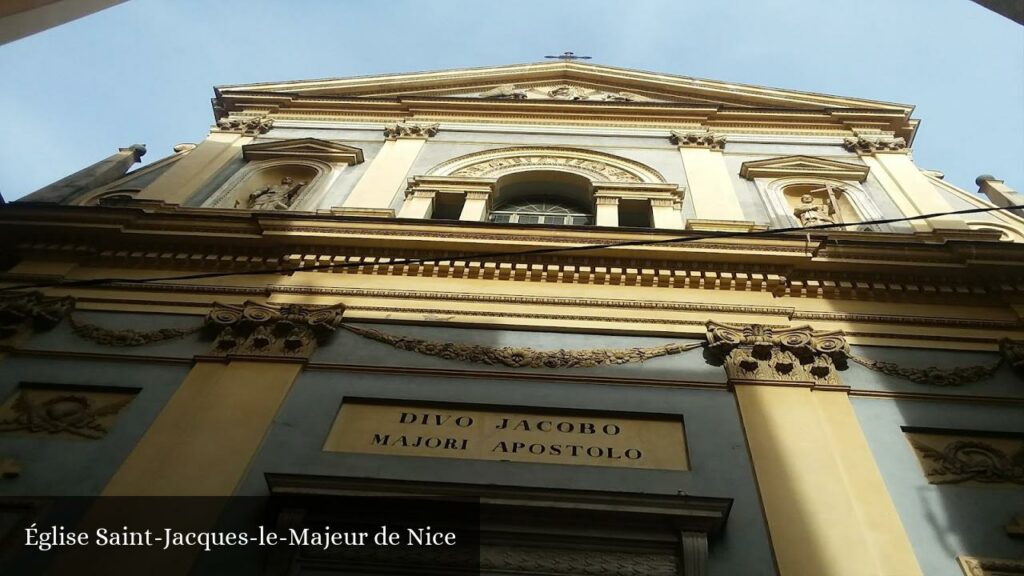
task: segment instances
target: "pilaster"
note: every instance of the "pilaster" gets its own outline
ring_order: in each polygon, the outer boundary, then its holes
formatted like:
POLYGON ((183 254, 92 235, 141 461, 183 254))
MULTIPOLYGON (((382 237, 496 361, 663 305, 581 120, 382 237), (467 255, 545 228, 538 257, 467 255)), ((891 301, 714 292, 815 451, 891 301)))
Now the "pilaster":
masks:
POLYGON ((725 138, 705 130, 693 130, 689 131, 672 131, 670 141, 678 147, 686 176, 697 219, 707 221, 744 221, 744 215, 730 177, 722 152, 725 145, 725 138))
POLYGON ((239 129, 213 132, 208 137, 186 156, 176 163, 140 192, 135 198, 142 200, 156 200, 172 204, 182 204, 197 191, 202 184, 222 169, 230 162, 242 156, 242 147, 253 141, 254 133, 239 129))
POLYGON ((392 201, 405 182, 408 173, 427 140, 438 132, 438 124, 426 124, 400 123, 387 126, 384 131, 386 142, 369 166, 343 204, 343 208, 375 209, 385 211, 391 209, 392 201))
POLYGON ((277 412, 306 361, 319 344, 330 336, 342 318, 341 306, 313 309, 292 305, 280 307, 247 303, 240 306, 218 305, 207 318, 207 326, 214 339, 209 356, 201 357, 159 415, 104 489, 103 495, 137 495, 216 496, 231 495, 247 470, 277 412))
POLYGON ((433 212, 433 208, 436 192, 429 190, 417 190, 407 196, 398 216, 400 218, 430 219, 433 212))
POLYGON ((608 196, 597 194, 595 197, 596 210, 595 221, 596 226, 604 226, 615 227, 619 225, 618 209, 619 197, 615 196, 608 196))
MULTIPOLYGON (((952 207, 913 162, 903 139, 882 134, 858 134, 857 138, 847 138, 843 146, 848 150, 857 152, 880 181, 904 215, 911 216, 952 211, 952 207)), ((949 216, 920 221, 910 222, 916 231, 926 231, 946 229, 961 230, 969 228, 963 220, 954 216, 949 216)))
POLYGON ((487 217, 490 192, 480 192, 474 191, 472 192, 467 192, 465 196, 465 201, 459 219, 467 221, 484 221, 487 217))
POLYGON ((866 576, 870 575, 909 576, 922 574, 906 534, 836 371, 845 366, 849 348, 841 332, 816 332, 807 327, 776 329, 758 325, 732 326, 709 322, 707 357, 724 366, 735 391, 781 576, 866 576))

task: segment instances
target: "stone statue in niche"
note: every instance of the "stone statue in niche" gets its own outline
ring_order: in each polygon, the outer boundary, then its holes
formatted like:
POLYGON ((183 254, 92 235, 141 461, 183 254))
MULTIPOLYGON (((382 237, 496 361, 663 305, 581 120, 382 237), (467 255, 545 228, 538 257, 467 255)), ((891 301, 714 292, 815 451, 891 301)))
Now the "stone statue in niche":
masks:
POLYGON ((293 178, 286 176, 282 178, 280 185, 268 185, 258 189, 249 194, 245 200, 237 200, 234 206, 252 210, 286 210, 290 208, 301 189, 306 186, 306 182, 294 182, 293 178))
POLYGON ((795 208, 793 212, 804 227, 836 223, 834 216, 836 212, 834 207, 827 201, 820 203, 816 203, 814 197, 808 193, 801 196, 800 205, 795 208))

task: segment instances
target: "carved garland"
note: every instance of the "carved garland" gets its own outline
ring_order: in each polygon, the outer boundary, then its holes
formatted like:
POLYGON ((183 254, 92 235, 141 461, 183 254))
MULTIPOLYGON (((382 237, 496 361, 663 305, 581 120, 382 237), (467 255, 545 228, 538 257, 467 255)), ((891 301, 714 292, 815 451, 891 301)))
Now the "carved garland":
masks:
POLYGON ((68 315, 68 320, 72 331, 76 336, 104 346, 125 347, 132 347, 152 344, 157 342, 181 338, 199 331, 204 327, 202 325, 186 328, 164 328, 148 331, 138 331, 131 329, 109 329, 94 324, 81 322, 72 315, 68 315))
POLYGON ((891 376, 902 378, 918 384, 938 386, 959 386, 976 382, 989 378, 1000 368, 1006 359, 1005 355, 997 362, 988 366, 960 366, 948 368, 940 368, 933 366, 922 368, 903 367, 897 363, 873 360, 855 355, 849 355, 851 360, 869 369, 891 376))
POLYGON ((9 337, 27 328, 50 329, 67 316, 74 335, 103 346, 134 347, 185 337, 206 328, 214 339, 213 352, 221 354, 236 353, 306 357, 340 327, 359 335, 400 349, 454 360, 512 367, 569 368, 634 363, 704 347, 709 364, 724 366, 730 378, 836 383, 835 371, 846 369, 848 359, 872 370, 919 384, 939 386, 961 386, 991 377, 1005 363, 1024 373, 1024 342, 1005 339, 1000 342, 1002 359, 988 366, 906 368, 892 362, 879 361, 851 354, 841 331, 816 332, 807 327, 779 328, 757 325, 735 326, 708 321, 706 343, 673 344, 644 348, 540 351, 532 348, 497 347, 434 341, 388 334, 379 331, 342 324, 343 304, 315 309, 292 304, 279 307, 251 302, 239 306, 216 304, 203 325, 185 328, 164 328, 146 331, 112 329, 79 321, 70 315, 75 303, 72 297, 50 298, 37 291, 0 296, 0 339, 9 337))
POLYGON ((573 350, 544 351, 526 347, 496 347, 446 342, 437 342, 418 338, 391 335, 375 330, 343 324, 344 329, 364 337, 393 346, 397 349, 410 351, 451 360, 515 367, 548 368, 570 368, 635 363, 658 357, 677 354, 700 347, 702 343, 679 344, 674 343, 644 348, 573 350))

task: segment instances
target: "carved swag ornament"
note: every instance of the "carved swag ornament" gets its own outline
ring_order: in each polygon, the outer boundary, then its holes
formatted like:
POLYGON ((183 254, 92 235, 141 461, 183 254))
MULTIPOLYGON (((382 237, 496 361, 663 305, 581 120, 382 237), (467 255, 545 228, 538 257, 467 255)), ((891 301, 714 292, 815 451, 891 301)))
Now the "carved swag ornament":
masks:
POLYGON ((235 354, 308 358, 318 345, 325 342, 341 324, 344 308, 342 304, 320 308, 308 307, 292 304, 276 306, 247 302, 239 306, 216 304, 206 319, 206 326, 214 339, 212 349, 215 354, 235 354))
POLYGON ((846 369, 850 348, 840 331, 814 331, 808 326, 789 328, 774 328, 762 325, 749 325, 741 326, 722 324, 711 321, 707 324, 707 345, 705 349, 705 357, 711 365, 724 366, 730 380, 756 380, 810 382, 820 385, 839 385, 836 371, 846 369))

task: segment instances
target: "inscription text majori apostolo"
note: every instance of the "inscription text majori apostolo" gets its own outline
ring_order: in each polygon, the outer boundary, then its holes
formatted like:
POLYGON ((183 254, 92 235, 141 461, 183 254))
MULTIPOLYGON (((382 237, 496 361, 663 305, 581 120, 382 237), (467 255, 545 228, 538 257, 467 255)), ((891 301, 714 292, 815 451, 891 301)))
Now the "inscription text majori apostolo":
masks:
POLYGON ((500 407, 471 409, 456 405, 414 405, 345 401, 325 443, 324 450, 341 452, 450 458, 676 470, 688 470, 688 462, 682 421, 679 417, 641 416, 574 411, 564 413, 550 412, 502 411, 500 407))

